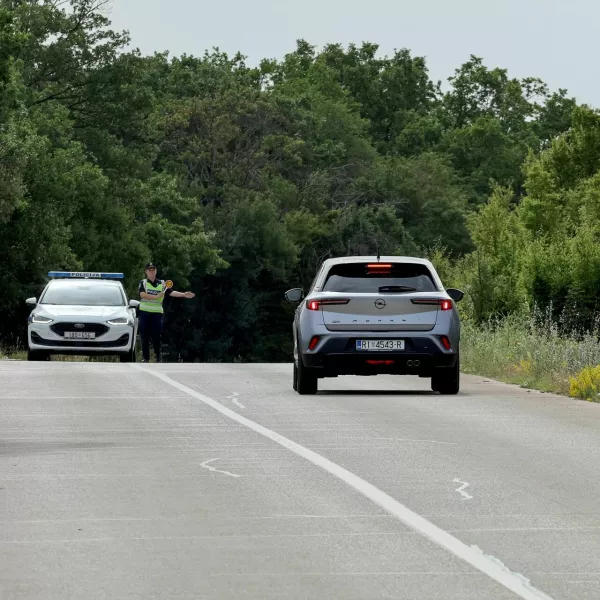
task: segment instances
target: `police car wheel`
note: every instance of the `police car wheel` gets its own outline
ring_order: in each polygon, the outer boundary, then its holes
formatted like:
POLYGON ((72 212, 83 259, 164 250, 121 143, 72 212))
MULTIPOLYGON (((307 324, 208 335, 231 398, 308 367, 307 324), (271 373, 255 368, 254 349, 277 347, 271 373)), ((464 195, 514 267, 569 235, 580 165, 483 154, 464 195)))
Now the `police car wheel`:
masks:
POLYGON ((135 345, 131 350, 126 353, 120 355, 120 361, 121 363, 125 363, 136 362, 136 352, 135 345))
POLYGON ((27 359, 29 361, 48 361, 51 359, 50 358, 49 354, 45 352, 39 351, 28 350, 27 359))

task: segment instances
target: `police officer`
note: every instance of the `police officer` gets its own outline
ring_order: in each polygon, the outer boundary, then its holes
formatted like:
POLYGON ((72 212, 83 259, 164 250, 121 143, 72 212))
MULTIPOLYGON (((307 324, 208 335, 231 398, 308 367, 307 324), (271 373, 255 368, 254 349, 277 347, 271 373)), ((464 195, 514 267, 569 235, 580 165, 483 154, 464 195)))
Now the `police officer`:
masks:
POLYGON ((140 282, 139 291, 141 302, 139 308, 139 327, 142 343, 143 362, 149 362, 150 354, 150 340, 152 342, 157 362, 161 362, 161 338, 163 323, 163 301, 166 295, 176 298, 194 298, 195 294, 191 292, 178 292, 166 287, 164 280, 157 279, 157 266, 153 263, 148 263, 145 268, 146 278, 140 282))

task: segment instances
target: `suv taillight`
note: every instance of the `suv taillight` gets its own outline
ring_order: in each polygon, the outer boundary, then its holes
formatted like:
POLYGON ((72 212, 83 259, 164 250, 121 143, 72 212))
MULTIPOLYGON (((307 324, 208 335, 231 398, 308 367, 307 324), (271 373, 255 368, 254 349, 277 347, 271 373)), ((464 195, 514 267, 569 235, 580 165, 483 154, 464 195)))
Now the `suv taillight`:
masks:
POLYGON ((315 311, 320 310, 322 306, 339 305, 346 305, 351 301, 348 299, 322 299, 320 300, 311 300, 307 302, 307 309, 315 311))
POLYGON ((452 310, 453 304, 451 300, 434 298, 414 298, 410 300, 413 304, 424 305, 438 305, 442 311, 452 310))

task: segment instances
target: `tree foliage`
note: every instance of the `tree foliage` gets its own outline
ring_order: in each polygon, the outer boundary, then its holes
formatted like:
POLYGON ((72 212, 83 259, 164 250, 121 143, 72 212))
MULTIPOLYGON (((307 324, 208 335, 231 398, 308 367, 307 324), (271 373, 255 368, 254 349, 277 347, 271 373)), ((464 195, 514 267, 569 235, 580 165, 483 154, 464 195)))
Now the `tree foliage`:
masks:
POLYGON ((569 98, 564 90, 552 93, 537 78, 511 79, 504 69, 489 69, 475 56, 458 68, 446 92, 430 79, 425 60, 403 49, 382 57, 376 44, 328 45, 319 51, 303 39, 283 60, 265 60, 257 67, 249 67, 240 53, 232 57, 218 51, 170 58, 167 52, 148 56, 127 49, 129 35, 112 30, 103 10, 104 0, 0 0, 0 270, 5 282, 0 339, 7 345, 23 338, 27 311, 23 298, 38 293, 48 269, 75 269, 124 271, 129 293, 134 295, 145 261, 158 261, 161 274, 198 293, 194 302, 169 302, 165 355, 174 360, 283 360, 290 356, 290 308, 282 303, 283 290, 295 285, 309 285, 322 260, 331 256, 376 253, 436 256, 448 278, 460 279, 470 292, 470 313, 478 319, 521 308, 536 300, 584 303, 591 311, 598 264, 600 124, 598 115, 569 98))

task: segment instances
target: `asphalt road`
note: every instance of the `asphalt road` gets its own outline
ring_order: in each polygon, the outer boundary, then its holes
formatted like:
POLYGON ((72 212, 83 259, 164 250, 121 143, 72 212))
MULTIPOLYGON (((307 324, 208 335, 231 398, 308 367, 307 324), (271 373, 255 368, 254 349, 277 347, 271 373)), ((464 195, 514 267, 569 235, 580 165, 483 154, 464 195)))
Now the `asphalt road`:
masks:
POLYGON ((292 391, 290 365, 202 364, 144 365, 0 362, 0 599, 305 599, 507 599, 511 598, 598 599, 600 595, 600 406, 464 376, 462 394, 449 398, 430 393, 428 380, 408 378, 342 378, 322 382, 320 395, 300 397, 292 391))

